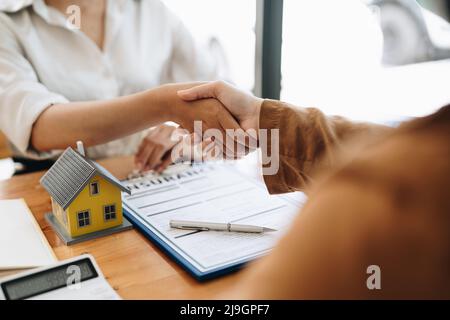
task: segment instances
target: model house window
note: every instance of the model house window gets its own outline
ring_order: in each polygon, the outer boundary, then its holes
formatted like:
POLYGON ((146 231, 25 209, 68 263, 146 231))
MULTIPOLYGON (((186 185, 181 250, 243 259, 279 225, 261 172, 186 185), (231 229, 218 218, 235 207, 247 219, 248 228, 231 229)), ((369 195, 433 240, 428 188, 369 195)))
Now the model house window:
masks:
POLYGON ((108 206, 104 206, 104 217, 105 221, 113 220, 116 219, 116 206, 114 205, 106 205, 108 206))
POLYGON ((83 227, 88 226, 91 224, 90 221, 90 212, 88 211, 82 211, 77 213, 78 225, 79 227, 83 227))
POLYGON ((98 182, 92 182, 90 185, 90 193, 91 195, 95 195, 99 194, 99 186, 98 182))

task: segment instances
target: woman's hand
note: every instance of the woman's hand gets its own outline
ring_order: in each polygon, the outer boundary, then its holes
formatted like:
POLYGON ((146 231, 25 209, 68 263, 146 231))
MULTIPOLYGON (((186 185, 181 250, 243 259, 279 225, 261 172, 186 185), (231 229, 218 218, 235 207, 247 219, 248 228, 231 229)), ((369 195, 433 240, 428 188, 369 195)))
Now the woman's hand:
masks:
POLYGON ((198 135, 194 133, 184 135, 181 139, 172 149, 169 155, 165 156, 161 164, 155 168, 156 173, 161 173, 170 163, 179 163, 184 161, 197 162, 216 160, 220 160, 222 155, 216 146, 212 138, 203 139, 198 135))
POLYGON ((176 127, 163 124, 152 129, 144 139, 143 139, 135 156, 135 164, 138 170, 141 171, 155 170, 159 172, 163 171, 167 166, 171 164, 170 158, 171 150, 182 138, 182 136, 178 134, 174 134, 177 129, 176 127))
POLYGON ((197 86, 202 83, 169 84, 130 95, 111 99, 91 101, 84 101, 54 104, 41 113, 33 126, 30 140, 31 144, 35 149, 43 152, 58 149, 65 149, 68 145, 73 146, 74 141, 82 140, 87 147, 109 142, 172 120, 191 132, 194 132, 194 124, 196 120, 201 121, 203 128, 200 134, 209 128, 216 128, 225 133, 225 129, 238 129, 239 125, 227 109, 217 99, 203 99, 198 101, 186 102, 177 95, 178 91, 197 86), (58 131, 58 135, 53 134, 58 131))

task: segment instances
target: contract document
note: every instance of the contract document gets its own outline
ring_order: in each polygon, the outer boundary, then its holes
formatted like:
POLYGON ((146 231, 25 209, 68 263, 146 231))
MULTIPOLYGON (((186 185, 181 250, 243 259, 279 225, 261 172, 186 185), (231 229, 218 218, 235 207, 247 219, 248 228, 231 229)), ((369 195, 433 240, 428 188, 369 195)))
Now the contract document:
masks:
POLYGON ((146 174, 122 182, 132 191, 131 195, 123 194, 124 214, 143 232, 200 280, 226 273, 247 262, 268 253, 278 240, 288 229, 306 199, 303 193, 294 193, 283 195, 270 195, 262 182, 238 172, 233 165, 220 163, 189 166, 185 169, 163 175, 146 174), (200 231, 173 229, 168 225, 172 219, 247 224, 261 226, 276 229, 276 232, 256 234, 219 231, 200 231))

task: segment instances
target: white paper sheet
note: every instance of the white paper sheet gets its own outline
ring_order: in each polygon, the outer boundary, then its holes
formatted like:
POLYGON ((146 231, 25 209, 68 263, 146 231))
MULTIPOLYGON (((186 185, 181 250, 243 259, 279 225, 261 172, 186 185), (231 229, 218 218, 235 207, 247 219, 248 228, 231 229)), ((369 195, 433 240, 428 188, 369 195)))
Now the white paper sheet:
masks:
POLYGON ((262 183, 240 174, 232 166, 224 164, 208 164, 191 167, 183 172, 162 176, 146 175, 123 183, 133 191, 131 195, 123 195, 124 205, 133 212, 135 217, 163 239, 177 252, 203 272, 240 262, 251 260, 268 252, 288 228, 306 198, 304 194, 300 193, 278 196, 270 196, 262 183), (226 222, 258 225, 276 229, 277 232, 257 234, 210 231, 189 231, 170 228, 169 223, 171 219, 194 220, 210 222, 226 222))
MULTIPOLYGON (((0 200, 0 270, 9 270, 27 268, 49 265, 55 262, 56 258, 46 239, 29 209, 23 199, 15 200, 0 200)), ((3 275, 9 272, 2 272, 3 275)))

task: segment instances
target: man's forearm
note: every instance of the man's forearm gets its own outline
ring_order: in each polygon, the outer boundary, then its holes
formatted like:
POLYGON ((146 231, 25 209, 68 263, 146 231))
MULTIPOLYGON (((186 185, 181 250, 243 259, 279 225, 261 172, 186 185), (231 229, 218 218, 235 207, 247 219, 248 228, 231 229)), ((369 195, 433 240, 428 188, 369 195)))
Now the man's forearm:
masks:
MULTIPOLYGON (((319 167, 330 167, 335 166, 338 147, 354 139, 360 139, 364 140, 371 136, 379 135, 391 129, 387 127, 369 123, 356 123, 342 117, 327 116, 318 109, 310 108, 299 108, 279 101, 265 100, 262 106, 260 114, 260 129, 279 129, 279 169, 276 175, 266 175, 264 178, 270 193, 279 193, 300 190, 304 190, 311 177, 312 173, 319 167)), ((262 149, 271 147, 270 134, 268 142, 261 145, 262 149)), ((263 150, 264 154, 271 154, 271 150, 263 150)))

